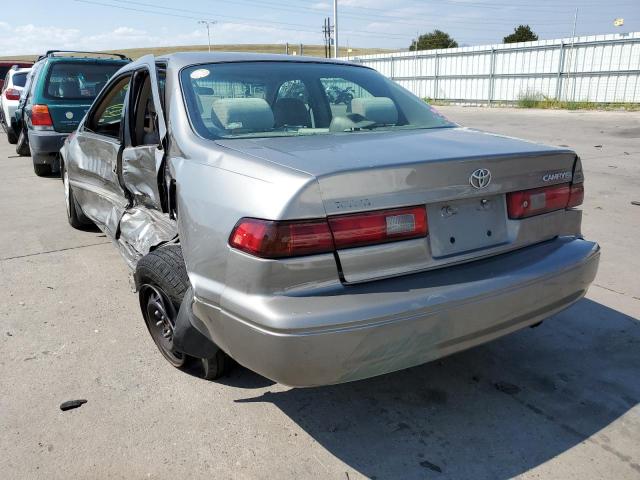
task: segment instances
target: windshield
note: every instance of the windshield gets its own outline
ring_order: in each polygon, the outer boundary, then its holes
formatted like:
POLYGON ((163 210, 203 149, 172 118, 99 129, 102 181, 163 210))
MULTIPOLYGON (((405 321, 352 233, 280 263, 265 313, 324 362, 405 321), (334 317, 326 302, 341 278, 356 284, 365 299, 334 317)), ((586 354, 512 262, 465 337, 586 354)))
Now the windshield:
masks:
POLYGON ((333 64, 298 62, 238 62, 198 65, 186 68, 181 73, 181 83, 191 121, 198 134, 209 139, 349 133, 368 131, 387 131, 447 127, 454 126, 424 102, 374 70, 356 66, 333 64))
POLYGON ((91 102, 97 95, 114 73, 122 67, 125 63, 118 63, 100 64, 84 62, 73 63, 57 62, 52 65, 47 76, 44 91, 46 97, 53 99, 78 100, 82 100, 91 102))

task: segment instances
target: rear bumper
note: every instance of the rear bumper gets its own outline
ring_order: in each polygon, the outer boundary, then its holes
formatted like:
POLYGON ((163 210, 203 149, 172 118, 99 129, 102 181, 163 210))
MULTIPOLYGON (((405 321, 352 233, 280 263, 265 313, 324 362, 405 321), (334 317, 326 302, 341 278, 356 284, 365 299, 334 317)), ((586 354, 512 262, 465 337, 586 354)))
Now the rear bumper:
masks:
POLYGON ((30 129, 28 130, 29 144, 31 154, 34 164, 47 164, 52 165, 57 161, 56 158, 59 151, 68 135, 68 133, 61 133, 53 131, 42 131, 30 129))
POLYGON ((421 364, 494 339, 545 319, 582 298, 596 275, 600 253, 598 244, 573 237, 562 237, 544 243, 487 259, 433 271, 351 286, 307 296, 289 296, 265 297, 245 295, 241 315, 223 302, 221 308, 195 299, 193 310, 212 340, 241 364, 271 379, 292 386, 311 386, 346 382, 374 376, 421 364), (283 328, 273 328, 280 321, 283 328))

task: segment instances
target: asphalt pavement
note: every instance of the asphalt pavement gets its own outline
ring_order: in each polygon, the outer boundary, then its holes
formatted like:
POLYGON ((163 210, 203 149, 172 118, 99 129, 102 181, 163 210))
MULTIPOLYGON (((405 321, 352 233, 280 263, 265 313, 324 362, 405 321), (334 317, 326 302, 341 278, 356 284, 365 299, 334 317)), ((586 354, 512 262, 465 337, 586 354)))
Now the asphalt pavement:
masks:
POLYGON ((67 224, 60 178, 36 178, 29 158, 18 157, 3 135, 0 141, 0 405, 0 477, 10 479, 178 479, 318 478, 325 479, 504 479, 513 477, 563 479, 640 479, 640 207, 630 202, 640 200, 640 117, 637 113, 544 111, 486 108, 441 107, 442 113, 467 126, 574 148, 582 158, 587 182, 583 229, 586 237, 602 244, 601 269, 586 299, 540 325, 430 364, 360 382, 312 389, 290 389, 239 367, 220 382, 208 382, 172 368, 157 351, 144 326, 135 295, 129 289, 127 266, 103 233, 75 231, 67 224), (63 401, 86 398, 87 403, 63 413, 59 407, 63 401))

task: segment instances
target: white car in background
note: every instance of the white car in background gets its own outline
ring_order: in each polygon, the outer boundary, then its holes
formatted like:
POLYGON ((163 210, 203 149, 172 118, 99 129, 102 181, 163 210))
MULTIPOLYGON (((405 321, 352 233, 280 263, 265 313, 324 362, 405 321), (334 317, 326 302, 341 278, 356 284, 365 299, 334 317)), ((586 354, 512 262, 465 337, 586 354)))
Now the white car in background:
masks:
POLYGON ((9 143, 14 144, 17 142, 17 137, 14 131, 11 127, 11 122, 19 102, 21 94, 26 84, 28 74, 32 70, 29 68, 13 68, 8 71, 0 96, 0 121, 6 132, 9 143))

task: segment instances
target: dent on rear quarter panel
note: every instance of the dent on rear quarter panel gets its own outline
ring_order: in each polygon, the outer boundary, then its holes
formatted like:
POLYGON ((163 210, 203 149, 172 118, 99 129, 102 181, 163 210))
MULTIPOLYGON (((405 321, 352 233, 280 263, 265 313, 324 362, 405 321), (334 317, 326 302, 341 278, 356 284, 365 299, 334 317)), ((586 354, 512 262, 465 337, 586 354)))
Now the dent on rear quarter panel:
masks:
MULTIPOLYGON (((325 215, 317 183, 310 175, 241 155, 231 154, 225 149, 217 147, 211 142, 210 148, 202 149, 196 157, 204 160, 171 158, 172 174, 176 180, 176 193, 178 216, 178 230, 187 270, 196 298, 218 305, 224 288, 247 289, 257 278, 274 275, 273 268, 287 268, 287 262, 264 260, 233 252, 228 245, 228 239, 236 223, 244 216, 271 220, 317 218, 325 215)), ((330 254, 329 259, 335 273, 335 260, 330 254)))

